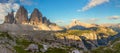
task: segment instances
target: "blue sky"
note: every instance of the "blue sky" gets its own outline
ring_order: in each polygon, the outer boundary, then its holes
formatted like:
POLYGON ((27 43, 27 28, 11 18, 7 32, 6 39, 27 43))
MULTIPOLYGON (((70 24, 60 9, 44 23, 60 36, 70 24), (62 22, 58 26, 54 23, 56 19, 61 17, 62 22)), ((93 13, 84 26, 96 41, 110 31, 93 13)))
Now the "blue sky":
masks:
MULTIPOLYGON (((42 13, 44 17, 45 16, 53 22, 57 23, 59 25, 64 26, 62 25, 67 25, 74 19, 80 20, 82 22, 91 23, 95 23, 99 24, 104 23, 120 23, 120 0, 11 0, 11 2, 11 3, 15 3, 19 5, 22 5, 28 10, 29 14, 33 11, 34 8, 38 8, 42 13)), ((1 1, 0 2, 1 3, 10 3, 6 1, 10 1, 10 0, 3 0, 1 1)))

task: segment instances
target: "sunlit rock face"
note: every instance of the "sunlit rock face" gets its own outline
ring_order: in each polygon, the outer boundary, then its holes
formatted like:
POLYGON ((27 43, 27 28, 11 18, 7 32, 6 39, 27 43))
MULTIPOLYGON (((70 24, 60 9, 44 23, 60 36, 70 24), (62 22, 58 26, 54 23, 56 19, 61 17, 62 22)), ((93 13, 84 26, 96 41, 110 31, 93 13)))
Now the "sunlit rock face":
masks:
POLYGON ((23 24, 28 22, 28 13, 26 9, 22 6, 21 5, 17 12, 15 16, 15 23, 18 24, 23 24))
POLYGON ((97 40, 97 34, 94 32, 90 32, 92 33, 84 33, 81 35, 87 38, 85 39, 93 40, 97 40))
POLYGON ((30 24, 35 25, 40 25, 45 24, 46 25, 50 25, 52 23, 49 21, 50 20, 45 17, 43 17, 41 12, 36 8, 35 8, 31 15, 29 20, 30 24))
POLYGON ((120 23, 116 24, 101 24, 101 26, 105 26, 111 28, 116 31, 119 32, 120 32, 120 23))
POLYGON ((30 17, 30 24, 37 25, 41 23, 42 25, 42 12, 41 14, 37 8, 35 8, 30 17))
POLYGON ((90 24, 81 22, 78 20, 74 20, 65 28, 70 29, 83 29, 81 30, 92 27, 96 27, 98 25, 94 24, 90 24))
MULTIPOLYGON (((36 8, 35 8, 30 16, 29 20, 28 17, 28 13, 26 9, 22 6, 20 6, 20 7, 16 13, 15 18, 13 13, 15 12, 7 13, 9 14, 5 16, 5 20, 3 26, 1 26, 5 29, 4 30, 7 30, 9 28, 10 30, 10 27, 6 28, 5 28, 6 26, 4 25, 7 25, 15 27, 19 25, 21 26, 16 28, 16 29, 20 28, 22 29, 20 30, 25 30, 21 28, 24 28, 23 26, 24 26, 28 25, 28 29, 30 25, 30 27, 34 27, 30 29, 36 30, 40 30, 53 31, 63 30, 64 29, 60 27, 54 23, 50 22, 50 20, 45 17, 43 17, 41 12, 36 8), (12 24, 13 24, 14 22, 14 25, 9 25, 12 24)), ((26 29, 27 31, 27 28, 26 29)))

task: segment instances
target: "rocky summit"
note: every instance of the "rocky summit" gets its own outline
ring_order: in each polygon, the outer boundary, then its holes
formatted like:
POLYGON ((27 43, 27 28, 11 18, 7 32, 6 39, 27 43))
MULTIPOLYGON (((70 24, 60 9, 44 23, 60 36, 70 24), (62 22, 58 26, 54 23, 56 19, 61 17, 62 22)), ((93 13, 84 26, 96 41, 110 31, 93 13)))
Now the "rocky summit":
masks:
MULTIPOLYGON (((54 23, 50 22, 50 20, 45 17, 43 17, 41 12, 36 8, 35 8, 30 16, 29 20, 28 17, 28 11, 23 7, 25 6, 20 6, 20 7, 17 11, 15 15, 15 18, 14 16, 14 12, 8 13, 9 14, 5 16, 5 19, 4 23, 2 27, 4 27, 5 26, 7 28, 5 25, 8 25, 8 23, 10 27, 10 23, 11 24, 15 24, 15 26, 19 26, 17 25, 21 26, 28 25, 28 26, 32 26, 34 30, 50 30, 48 31, 53 30, 51 31, 63 30, 63 29, 54 23)), ((3 30, 8 30, 8 29, 3 28, 5 29, 3 30)), ((24 28, 23 26, 22 28, 24 28)), ((11 25, 12 26, 14 25, 11 25)), ((21 28, 21 30, 22 30, 22 29, 21 28)))
POLYGON ((14 23, 15 19, 14 18, 14 12, 12 11, 11 13, 7 13, 9 14, 5 16, 5 20, 4 23, 10 23, 10 24, 14 23))
POLYGON ((21 5, 17 12, 15 16, 15 23, 20 24, 29 22, 28 21, 28 13, 26 9, 22 6, 21 5))
POLYGON ((80 22, 79 20, 74 20, 67 26, 65 27, 68 29, 76 30, 74 29, 84 30, 90 28, 99 26, 96 24, 92 24, 80 22))
POLYGON ((42 12, 41 14, 37 8, 35 8, 30 17, 30 23, 34 25, 36 25, 40 23, 42 23, 42 12))

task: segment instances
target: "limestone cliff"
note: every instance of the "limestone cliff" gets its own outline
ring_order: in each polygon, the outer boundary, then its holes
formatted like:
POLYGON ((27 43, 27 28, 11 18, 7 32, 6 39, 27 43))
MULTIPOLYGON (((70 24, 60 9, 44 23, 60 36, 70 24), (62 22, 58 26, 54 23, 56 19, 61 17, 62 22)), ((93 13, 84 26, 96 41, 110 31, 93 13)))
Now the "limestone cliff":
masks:
POLYGON ((41 23, 42 25, 42 15, 37 8, 35 8, 30 17, 30 23, 34 25, 37 25, 41 23))
POLYGON ((20 6, 20 7, 17 11, 15 17, 15 23, 18 24, 23 24, 28 22, 28 13, 26 9, 22 6, 20 6))
MULTIPOLYGON (((15 16, 15 18, 13 13, 15 12, 7 13, 9 14, 5 16, 5 20, 3 26, 4 27, 4 26, 7 27, 5 25, 13 26, 14 27, 15 27, 19 25, 22 27, 17 27, 16 29, 22 28, 20 29, 23 30, 24 30, 22 26, 27 25, 28 25, 28 29, 30 25, 30 27, 34 27, 30 29, 39 30, 45 30, 52 31, 63 30, 63 29, 54 23, 50 22, 49 18, 48 20, 47 17, 43 17, 41 12, 36 8, 34 9, 29 19, 28 18, 28 13, 26 9, 25 10, 24 6, 20 6, 20 7, 17 11, 15 16), (13 23, 14 23, 14 25, 9 25, 13 23)), ((9 29, 5 28, 2 29, 7 30, 9 29)), ((12 31, 12 27, 11 27, 11 31, 12 31)), ((10 28, 9 26, 8 28, 10 28)))
POLYGON ((11 13, 7 13, 9 14, 5 16, 5 20, 4 23, 10 23, 10 24, 14 23, 14 12, 12 11, 11 13))

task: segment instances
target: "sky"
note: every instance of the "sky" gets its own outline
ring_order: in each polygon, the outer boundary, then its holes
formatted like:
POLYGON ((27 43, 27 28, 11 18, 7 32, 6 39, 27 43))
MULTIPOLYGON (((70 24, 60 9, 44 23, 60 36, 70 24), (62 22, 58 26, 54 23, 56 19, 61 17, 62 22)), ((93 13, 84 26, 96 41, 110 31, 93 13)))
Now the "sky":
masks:
POLYGON ((29 17, 32 12, 34 8, 38 8, 39 10, 43 15, 44 16, 45 16, 52 22, 56 23, 61 26, 63 26, 67 25, 73 20, 80 20, 81 22, 90 23, 100 24, 109 23, 120 23, 120 0, 0 0, 0 22, 1 24, 4 20, 4 16, 8 14, 8 12, 11 12, 11 9, 15 11, 16 12, 20 5, 22 5, 27 9, 29 14, 29 16, 28 14, 29 17))

